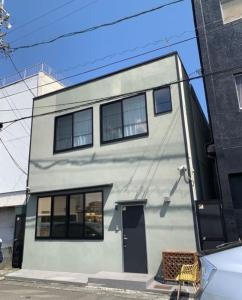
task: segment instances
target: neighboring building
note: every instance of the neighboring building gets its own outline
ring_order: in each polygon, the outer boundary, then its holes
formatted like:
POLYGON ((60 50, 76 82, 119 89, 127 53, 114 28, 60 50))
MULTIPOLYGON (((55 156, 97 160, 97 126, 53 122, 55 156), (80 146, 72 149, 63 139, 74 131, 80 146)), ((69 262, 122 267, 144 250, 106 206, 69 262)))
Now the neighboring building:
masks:
MULTIPOLYGON (((14 235, 23 235, 23 230, 25 210, 26 192, 26 183, 28 170, 29 148, 30 138, 31 118, 10 124, 5 124, 0 132, 0 164, 1 168, 0 185, 0 237, 3 241, 3 248, 10 260, 13 246, 14 235)), ((20 73, 24 81, 17 75, 7 77, 0 80, 0 122, 12 120, 27 116, 31 116, 32 112, 33 94, 37 96, 62 88, 62 84, 58 82, 49 74, 45 65, 42 64, 26 69, 20 73), (33 91, 31 92, 28 90, 27 86, 33 91)))
MULTIPOLYGON (((208 148, 209 155, 214 157, 217 167, 218 180, 219 184, 218 194, 218 198, 222 207, 222 211, 224 224, 224 241, 232 241, 242 237, 242 21, 242 0, 193 0, 193 5, 198 37, 200 53, 203 71, 205 75, 205 83, 210 121, 213 135, 213 140, 208 148)), ((214 237, 214 245, 221 242, 214 237)))
MULTIPOLYGON (((27 207, 23 268, 30 269, 94 273, 100 271, 135 272, 155 274, 161 262, 161 252, 168 249, 175 250, 196 251, 199 247, 195 209, 195 201, 210 197, 210 187, 205 146, 209 139, 208 125, 189 82, 184 79, 188 78, 176 52, 165 56, 55 92, 34 98, 34 115, 40 112, 39 106, 56 105, 56 110, 64 108, 68 110, 33 118, 32 128, 29 179, 30 194, 28 198, 27 207)), ((45 108, 44 112, 52 111, 52 108, 45 108)))

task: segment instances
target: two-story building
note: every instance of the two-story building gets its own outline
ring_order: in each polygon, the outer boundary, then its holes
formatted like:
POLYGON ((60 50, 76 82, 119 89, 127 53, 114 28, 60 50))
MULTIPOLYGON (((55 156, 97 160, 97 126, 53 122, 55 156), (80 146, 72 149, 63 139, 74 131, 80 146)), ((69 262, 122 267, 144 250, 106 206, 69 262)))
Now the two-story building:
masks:
POLYGON ((204 145, 209 141, 208 125, 177 53, 171 53, 165 56, 155 59, 39 97, 34 98, 28 184, 29 192, 27 207, 23 268, 28 269, 94 273, 101 271, 131 272, 156 274, 161 262, 161 252, 168 249, 175 250, 196 251, 199 247, 198 225, 196 215, 196 201, 209 197, 211 193, 209 167, 204 145))

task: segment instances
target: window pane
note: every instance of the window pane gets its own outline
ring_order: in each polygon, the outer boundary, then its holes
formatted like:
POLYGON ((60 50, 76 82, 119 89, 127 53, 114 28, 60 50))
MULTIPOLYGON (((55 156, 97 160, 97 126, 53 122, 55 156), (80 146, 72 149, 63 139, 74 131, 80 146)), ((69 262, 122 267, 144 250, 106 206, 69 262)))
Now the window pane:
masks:
POLYGON ((90 109, 82 111, 75 113, 74 114, 74 147, 92 144, 92 111, 93 110, 90 109))
POLYGON ((166 88, 162 88, 155 90, 154 89, 155 112, 156 114, 168 112, 172 110, 172 105, 171 101, 170 88, 168 87, 166 88))
POLYGON ((242 110, 242 74, 237 75, 235 76, 237 91, 238 98, 239 104, 239 106, 242 110))
POLYGON ((60 117, 56 119, 56 133, 55 150, 59 150, 68 149, 72 147, 72 115, 68 115, 66 116, 60 117))
POLYGON ((51 197, 44 197, 38 199, 38 203, 37 222, 37 229, 36 233, 37 237, 48 237, 50 234, 50 226, 51 206, 51 197))
POLYGON ((124 137, 131 136, 140 134, 148 132, 147 131, 146 108, 145 103, 145 98, 144 94, 139 96, 134 97, 124 100, 123 101, 123 110, 124 132, 124 137))
POLYGON ((223 14, 224 23, 228 23, 241 18, 242 16, 242 1, 240 0, 220 0, 223 14))
POLYGON ((102 212, 102 194, 101 192, 98 192, 94 193, 88 193, 86 194, 85 205, 85 237, 90 237, 94 238, 97 237, 101 237, 103 236, 102 227, 102 217, 103 219, 102 212))
POLYGON ((103 106, 102 107, 102 137, 103 141, 116 140, 114 139, 122 138, 122 125, 121 106, 121 102, 118 102, 103 106))
POLYGON ((53 206, 53 210, 52 229, 52 236, 55 237, 65 237, 66 235, 66 197, 64 196, 55 196, 54 199, 53 206))
POLYGON ((83 204, 84 206, 83 199, 83 195, 81 194, 79 195, 71 195, 70 198, 70 205, 69 228, 69 232, 68 236, 72 238, 81 238, 83 235, 83 204))

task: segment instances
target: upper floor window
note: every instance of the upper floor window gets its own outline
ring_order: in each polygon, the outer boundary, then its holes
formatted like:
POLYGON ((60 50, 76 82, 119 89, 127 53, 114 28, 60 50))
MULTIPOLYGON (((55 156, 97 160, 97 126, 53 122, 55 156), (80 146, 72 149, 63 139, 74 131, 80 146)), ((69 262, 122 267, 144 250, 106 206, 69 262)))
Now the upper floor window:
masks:
POLYGON ((160 87, 162 88, 155 89, 153 94, 154 98, 154 105, 155 115, 164 113, 172 111, 172 105, 171 98, 170 87, 160 87))
POLYGON ((239 75, 235 75, 235 79, 237 91, 238 100, 239 104, 239 108, 242 109, 242 74, 237 74, 239 75))
POLYGON ((36 230, 36 238, 48 238, 55 239, 59 238, 66 239, 103 239, 103 207, 102 192, 85 192, 87 193, 72 194, 56 196, 38 197, 36 230))
POLYGON ((66 115, 57 117, 55 120, 55 146, 54 148, 55 152, 58 152, 71 149, 76 148, 91 146, 93 142, 93 125, 92 127, 93 122, 92 118, 93 118, 92 108, 91 108, 76 112, 66 115))
POLYGON ((136 136, 144 135, 148 134, 147 113, 146 102, 146 98, 144 93, 140 95, 120 100, 110 103, 105 104, 101 106, 101 141, 102 143, 125 139, 136 136))
POLYGON ((242 1, 240 0, 220 0, 222 11, 222 12, 224 23, 228 23, 236 20, 242 18, 242 1))

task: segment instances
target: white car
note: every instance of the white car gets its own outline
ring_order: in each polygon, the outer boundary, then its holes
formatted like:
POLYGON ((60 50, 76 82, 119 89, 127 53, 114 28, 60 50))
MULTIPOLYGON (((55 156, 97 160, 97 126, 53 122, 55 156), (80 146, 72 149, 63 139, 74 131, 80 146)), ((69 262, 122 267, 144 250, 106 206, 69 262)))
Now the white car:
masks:
POLYGON ((200 259, 201 263, 201 289, 200 300, 242 300, 242 241, 237 242, 229 243, 221 245, 214 250, 210 250, 204 251, 203 255, 200 259))

